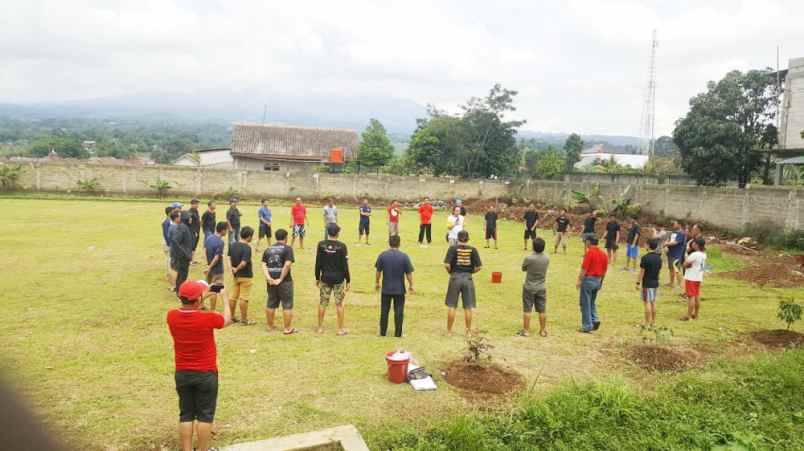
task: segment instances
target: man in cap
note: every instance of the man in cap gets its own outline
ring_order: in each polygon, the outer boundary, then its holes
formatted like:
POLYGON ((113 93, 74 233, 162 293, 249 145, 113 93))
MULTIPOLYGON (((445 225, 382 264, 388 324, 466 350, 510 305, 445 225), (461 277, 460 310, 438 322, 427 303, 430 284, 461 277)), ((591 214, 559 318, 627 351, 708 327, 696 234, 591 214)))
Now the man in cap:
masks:
POLYGON ((174 380, 179 399, 179 437, 181 449, 185 451, 196 449, 200 451, 208 450, 217 401, 218 383, 217 353, 213 329, 220 329, 231 325, 231 311, 225 307, 223 315, 216 312, 205 312, 200 309, 202 299, 209 289, 209 285, 203 281, 186 281, 179 286, 178 295, 181 302, 180 308, 170 310, 167 314, 167 322, 174 344, 175 371, 174 380), (197 440, 193 449, 193 433, 195 429, 197 440))

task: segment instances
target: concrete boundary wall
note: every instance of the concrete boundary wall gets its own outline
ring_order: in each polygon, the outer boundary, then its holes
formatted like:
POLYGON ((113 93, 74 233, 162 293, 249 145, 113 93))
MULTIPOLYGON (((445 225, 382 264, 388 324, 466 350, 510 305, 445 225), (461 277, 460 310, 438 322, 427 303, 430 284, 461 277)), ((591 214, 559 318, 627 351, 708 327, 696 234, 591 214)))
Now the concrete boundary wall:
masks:
POLYGON ((720 188, 666 184, 643 184, 598 183, 587 181, 550 181, 530 180, 511 182, 434 177, 405 177, 378 175, 284 173, 155 165, 149 166, 106 165, 82 162, 23 162, 24 169, 19 186, 26 191, 55 192, 76 192, 79 180, 98 179, 100 192, 121 195, 153 195, 157 192, 150 186, 159 178, 167 181, 174 187, 169 191, 172 196, 218 196, 233 191, 251 197, 291 198, 297 196, 308 198, 321 198, 332 196, 341 199, 358 199, 365 196, 374 199, 412 201, 425 196, 444 200, 456 197, 467 199, 513 198, 531 200, 550 205, 570 205, 573 191, 590 192, 598 186, 606 203, 625 192, 648 213, 689 220, 704 221, 722 228, 739 229, 749 223, 771 223, 787 230, 797 230, 804 227, 804 189, 792 187, 754 186, 744 189, 733 187, 720 188))

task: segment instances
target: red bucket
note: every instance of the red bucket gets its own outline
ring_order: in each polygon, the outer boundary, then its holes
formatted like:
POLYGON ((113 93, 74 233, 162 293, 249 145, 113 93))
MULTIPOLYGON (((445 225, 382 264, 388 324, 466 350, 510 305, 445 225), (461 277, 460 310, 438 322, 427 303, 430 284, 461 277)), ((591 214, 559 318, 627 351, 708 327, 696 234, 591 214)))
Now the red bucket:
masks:
POLYGON ((386 352, 386 359, 388 370, 388 380, 393 383, 398 384, 406 382, 408 367, 410 361, 410 357, 399 360, 390 358, 396 353, 394 352, 386 352))
POLYGON ((491 283, 497 284, 501 283, 502 279, 502 273, 500 272, 492 272, 491 275, 491 283))

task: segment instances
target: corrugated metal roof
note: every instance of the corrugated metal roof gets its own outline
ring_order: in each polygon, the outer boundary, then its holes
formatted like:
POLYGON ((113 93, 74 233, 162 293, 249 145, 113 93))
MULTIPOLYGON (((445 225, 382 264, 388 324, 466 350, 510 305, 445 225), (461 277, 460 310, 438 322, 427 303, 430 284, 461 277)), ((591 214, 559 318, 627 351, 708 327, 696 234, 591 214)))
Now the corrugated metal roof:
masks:
POLYGON ((244 154, 267 155, 303 158, 328 158, 330 150, 337 147, 344 147, 346 159, 354 159, 357 155, 359 140, 358 134, 355 130, 328 128, 318 128, 269 124, 265 125, 257 124, 235 124, 232 136, 232 154, 236 156, 244 154))

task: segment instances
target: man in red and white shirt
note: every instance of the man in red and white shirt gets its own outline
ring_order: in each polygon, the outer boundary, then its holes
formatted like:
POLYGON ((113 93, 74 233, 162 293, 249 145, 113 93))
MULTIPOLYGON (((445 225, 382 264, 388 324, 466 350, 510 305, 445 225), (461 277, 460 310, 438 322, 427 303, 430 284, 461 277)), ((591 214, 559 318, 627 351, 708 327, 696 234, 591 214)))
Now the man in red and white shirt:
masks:
POLYGON ((298 236, 300 244, 300 249, 304 249, 303 244, 305 233, 306 235, 305 227, 308 221, 307 218, 307 211, 300 197, 297 197, 294 204, 291 208, 291 223, 292 235, 290 247, 293 247, 298 236))
POLYGON ((213 329, 221 329, 231 324, 231 311, 225 307, 223 316, 216 312, 201 311, 200 307, 204 295, 211 287, 204 281, 186 281, 179 286, 178 296, 182 304, 180 308, 170 310, 167 315, 167 322, 174 343, 176 388, 179 398, 180 415, 179 434, 182 451, 193 451, 192 443, 194 423, 197 436, 196 450, 207 451, 216 408, 218 387, 217 353, 213 329))
POLYGON ((596 299, 598 292, 601 288, 608 268, 608 257, 598 246, 598 239, 595 237, 589 237, 586 242, 587 248, 577 282, 576 287, 580 292, 581 326, 580 332, 589 333, 600 328, 600 323, 596 308, 596 299))
POLYGON ((431 222, 433 214, 433 207, 430 202, 429 198, 425 198, 423 202, 420 205, 418 210, 420 217, 420 228, 418 238, 418 243, 420 246, 424 244, 425 235, 427 240, 427 245, 431 244, 432 239, 431 234, 431 222))
POLYGON ((394 199, 388 208, 388 211, 389 236, 399 236, 399 220, 401 213, 399 202, 394 199))

